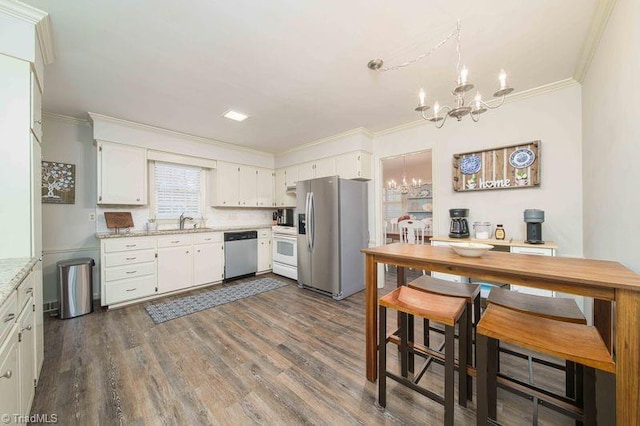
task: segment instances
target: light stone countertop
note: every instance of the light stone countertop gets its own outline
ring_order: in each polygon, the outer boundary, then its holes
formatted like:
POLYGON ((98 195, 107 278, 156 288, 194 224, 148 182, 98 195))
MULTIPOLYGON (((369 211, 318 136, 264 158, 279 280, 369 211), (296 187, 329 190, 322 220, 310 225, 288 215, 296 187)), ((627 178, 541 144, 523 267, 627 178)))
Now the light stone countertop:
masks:
POLYGON ((0 307, 11 293, 24 279, 32 268, 37 263, 37 258, 31 258, 26 257, 22 258, 8 258, 0 259, 0 307))
POLYGON ((270 224, 263 224, 259 225, 224 226, 219 227, 188 229, 181 230, 177 229, 150 231, 131 231, 127 233, 125 232, 119 234, 111 233, 96 233, 96 238, 101 239, 121 238, 132 237, 156 236, 178 234, 188 234, 210 232, 237 231, 267 229, 271 229, 272 225, 270 224))

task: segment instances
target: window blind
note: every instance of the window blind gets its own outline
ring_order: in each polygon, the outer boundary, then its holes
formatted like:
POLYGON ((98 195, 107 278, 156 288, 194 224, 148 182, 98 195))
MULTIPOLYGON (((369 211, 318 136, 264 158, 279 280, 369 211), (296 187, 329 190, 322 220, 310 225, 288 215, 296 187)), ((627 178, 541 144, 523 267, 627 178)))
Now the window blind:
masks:
POLYGON ((155 162, 154 172, 155 178, 156 215, 157 219, 177 219, 184 212, 185 216, 198 217, 201 215, 201 180, 202 170, 198 167, 158 162, 155 162))

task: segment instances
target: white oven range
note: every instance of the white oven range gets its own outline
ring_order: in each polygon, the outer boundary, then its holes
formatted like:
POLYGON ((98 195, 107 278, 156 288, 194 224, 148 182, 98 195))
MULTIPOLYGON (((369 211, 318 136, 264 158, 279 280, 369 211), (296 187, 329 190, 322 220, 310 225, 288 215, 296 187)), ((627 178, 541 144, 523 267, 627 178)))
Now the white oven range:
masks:
POLYGON ((297 241, 296 228, 291 226, 272 226, 273 244, 273 273, 281 275, 297 281, 297 241))

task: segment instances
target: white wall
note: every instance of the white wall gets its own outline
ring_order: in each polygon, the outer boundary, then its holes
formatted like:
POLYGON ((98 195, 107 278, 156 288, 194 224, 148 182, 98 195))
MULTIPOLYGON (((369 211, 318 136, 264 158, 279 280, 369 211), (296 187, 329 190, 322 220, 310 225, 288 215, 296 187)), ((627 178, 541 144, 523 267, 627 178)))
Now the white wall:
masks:
POLYGON ((640 240, 636 237, 640 232, 638 217, 640 202, 637 186, 640 181, 640 124, 638 102, 640 98, 640 83, 637 76, 640 64, 640 4, 637 0, 618 0, 583 83, 583 147, 584 233, 584 249, 586 257, 616 260, 640 274, 640 240))
MULTIPOLYGON (((467 118, 462 122, 448 121, 442 129, 436 129, 430 122, 377 135, 374 139, 376 190, 380 198, 382 185, 379 163, 380 158, 429 149, 433 150, 434 220, 434 235, 448 235, 449 208, 470 208, 470 221, 486 221, 503 224, 509 237, 524 240, 526 233, 522 212, 529 207, 545 210, 545 220, 542 231, 544 240, 555 241, 559 246, 558 255, 571 256, 581 256, 583 242, 582 231, 581 87, 577 84, 563 89, 507 103, 499 109, 485 113, 478 124, 467 118), (541 184, 539 188, 496 190, 457 193, 452 190, 452 160, 454 154, 528 142, 541 139, 541 184)), ((380 211, 375 222, 380 223, 380 211)))
MULTIPOLYGON (((96 203, 96 159, 91 127, 88 122, 47 115, 43 116, 43 133, 42 154, 44 160, 76 164, 76 185, 75 204, 42 204, 43 227, 43 262, 44 302, 57 301, 57 274, 56 261, 89 256, 98 262, 98 242, 95 236, 95 222, 89 221, 89 214, 95 214, 96 203)), ((94 293, 99 292, 97 266, 94 270, 94 293)))

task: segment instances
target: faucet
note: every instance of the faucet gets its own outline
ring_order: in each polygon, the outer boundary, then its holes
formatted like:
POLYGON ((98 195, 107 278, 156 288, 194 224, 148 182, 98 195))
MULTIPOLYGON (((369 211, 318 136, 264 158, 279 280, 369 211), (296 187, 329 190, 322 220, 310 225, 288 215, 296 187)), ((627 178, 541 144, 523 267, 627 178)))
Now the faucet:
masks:
POLYGON ((184 212, 180 215, 179 220, 179 229, 182 230, 184 229, 184 222, 187 220, 193 220, 193 218, 184 216, 184 212))

